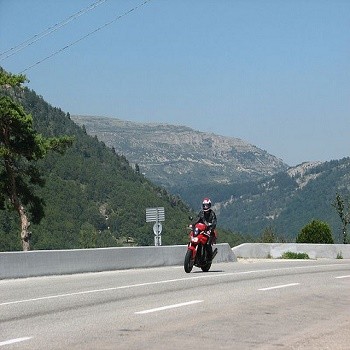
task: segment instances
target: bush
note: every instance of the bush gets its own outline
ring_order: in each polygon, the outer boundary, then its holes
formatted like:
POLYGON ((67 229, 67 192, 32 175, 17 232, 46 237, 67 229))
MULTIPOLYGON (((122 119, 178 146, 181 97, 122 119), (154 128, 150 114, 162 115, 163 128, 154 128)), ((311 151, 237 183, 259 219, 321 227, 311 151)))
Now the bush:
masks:
POLYGON ((334 244, 334 240, 331 231, 330 226, 326 223, 318 220, 314 220, 308 224, 301 230, 296 239, 296 243, 303 243, 324 244, 334 244))
POLYGON ((282 259, 309 259, 309 257, 307 253, 297 253, 288 251, 282 254, 282 259))

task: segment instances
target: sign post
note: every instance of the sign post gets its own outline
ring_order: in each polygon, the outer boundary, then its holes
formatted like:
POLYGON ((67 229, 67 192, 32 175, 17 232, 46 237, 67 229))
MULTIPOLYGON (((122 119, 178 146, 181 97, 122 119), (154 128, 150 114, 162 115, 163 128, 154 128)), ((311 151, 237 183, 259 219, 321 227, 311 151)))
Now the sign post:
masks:
POLYGON ((154 208, 146 208, 146 222, 155 222, 154 227, 153 225, 153 230, 155 237, 155 246, 161 246, 161 238, 162 226, 161 221, 165 221, 165 218, 164 207, 158 207, 154 208))

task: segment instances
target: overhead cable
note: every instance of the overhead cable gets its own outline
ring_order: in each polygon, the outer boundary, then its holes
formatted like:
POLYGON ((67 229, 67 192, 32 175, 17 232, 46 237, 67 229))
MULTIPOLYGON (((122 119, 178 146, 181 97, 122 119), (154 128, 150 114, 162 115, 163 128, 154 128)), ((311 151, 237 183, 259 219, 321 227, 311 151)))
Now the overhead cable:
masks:
POLYGON ((26 68, 19 73, 21 74, 25 72, 47 60, 67 49, 78 43, 83 40, 95 33, 99 31, 112 24, 123 17, 140 8, 152 0, 145 0, 145 1, 136 6, 122 14, 118 16, 109 22, 108 22, 94 30, 90 32, 82 37, 60 49, 39 61, 26 68))
POLYGON ((108 0, 99 0, 85 8, 72 15, 64 20, 58 23, 35 35, 21 43, 1 53, 0 54, 0 61, 4 60, 12 56, 18 52, 22 50, 36 42, 50 34, 51 34, 81 16, 89 11, 94 9, 98 6, 102 4, 108 0))
POLYGON ((109 22, 108 22, 94 30, 90 32, 82 37, 60 49, 39 61, 26 68, 19 73, 21 74, 25 72, 47 60, 60 53, 76 44, 97 32, 112 24, 123 17, 140 8, 152 0, 145 0, 145 1, 136 6, 122 14, 118 16, 109 22))

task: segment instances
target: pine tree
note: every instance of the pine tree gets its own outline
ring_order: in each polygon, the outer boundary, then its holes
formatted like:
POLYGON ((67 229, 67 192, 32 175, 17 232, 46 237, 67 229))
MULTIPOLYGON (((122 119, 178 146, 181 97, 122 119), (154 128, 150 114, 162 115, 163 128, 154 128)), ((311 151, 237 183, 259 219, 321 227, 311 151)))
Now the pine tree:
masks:
POLYGON ((350 222, 350 202, 346 204, 345 200, 337 193, 334 201, 332 205, 336 210, 341 220, 342 224, 343 245, 347 243, 347 226, 350 222))
POLYGON ((0 68, 0 208, 13 209, 18 213, 20 220, 21 232, 20 236, 23 250, 30 250, 30 240, 31 232, 29 231, 30 221, 30 214, 33 222, 39 223, 44 215, 43 208, 44 204, 41 198, 36 195, 34 190, 35 186, 44 186, 44 181, 38 169, 35 165, 35 161, 44 158, 48 151, 52 150, 60 153, 64 152, 66 148, 72 144, 73 139, 67 136, 46 138, 36 132, 33 128, 33 120, 31 115, 26 113, 20 102, 21 96, 23 89, 23 84, 26 80, 25 75, 16 75, 8 73, 0 68))

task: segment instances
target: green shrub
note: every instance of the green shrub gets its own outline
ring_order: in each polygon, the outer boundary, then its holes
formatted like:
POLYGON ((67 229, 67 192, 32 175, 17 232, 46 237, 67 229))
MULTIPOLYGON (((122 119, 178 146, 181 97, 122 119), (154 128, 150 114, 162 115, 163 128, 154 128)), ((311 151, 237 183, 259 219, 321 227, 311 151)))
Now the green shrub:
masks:
POLYGON ((284 252, 282 255, 282 259, 309 259, 309 257, 307 253, 299 253, 293 252, 287 251, 289 252, 284 252))
POLYGON ((330 226, 325 222, 320 221, 314 220, 308 224, 301 230, 296 239, 296 243, 301 243, 322 244, 334 244, 334 240, 331 231, 330 226))

